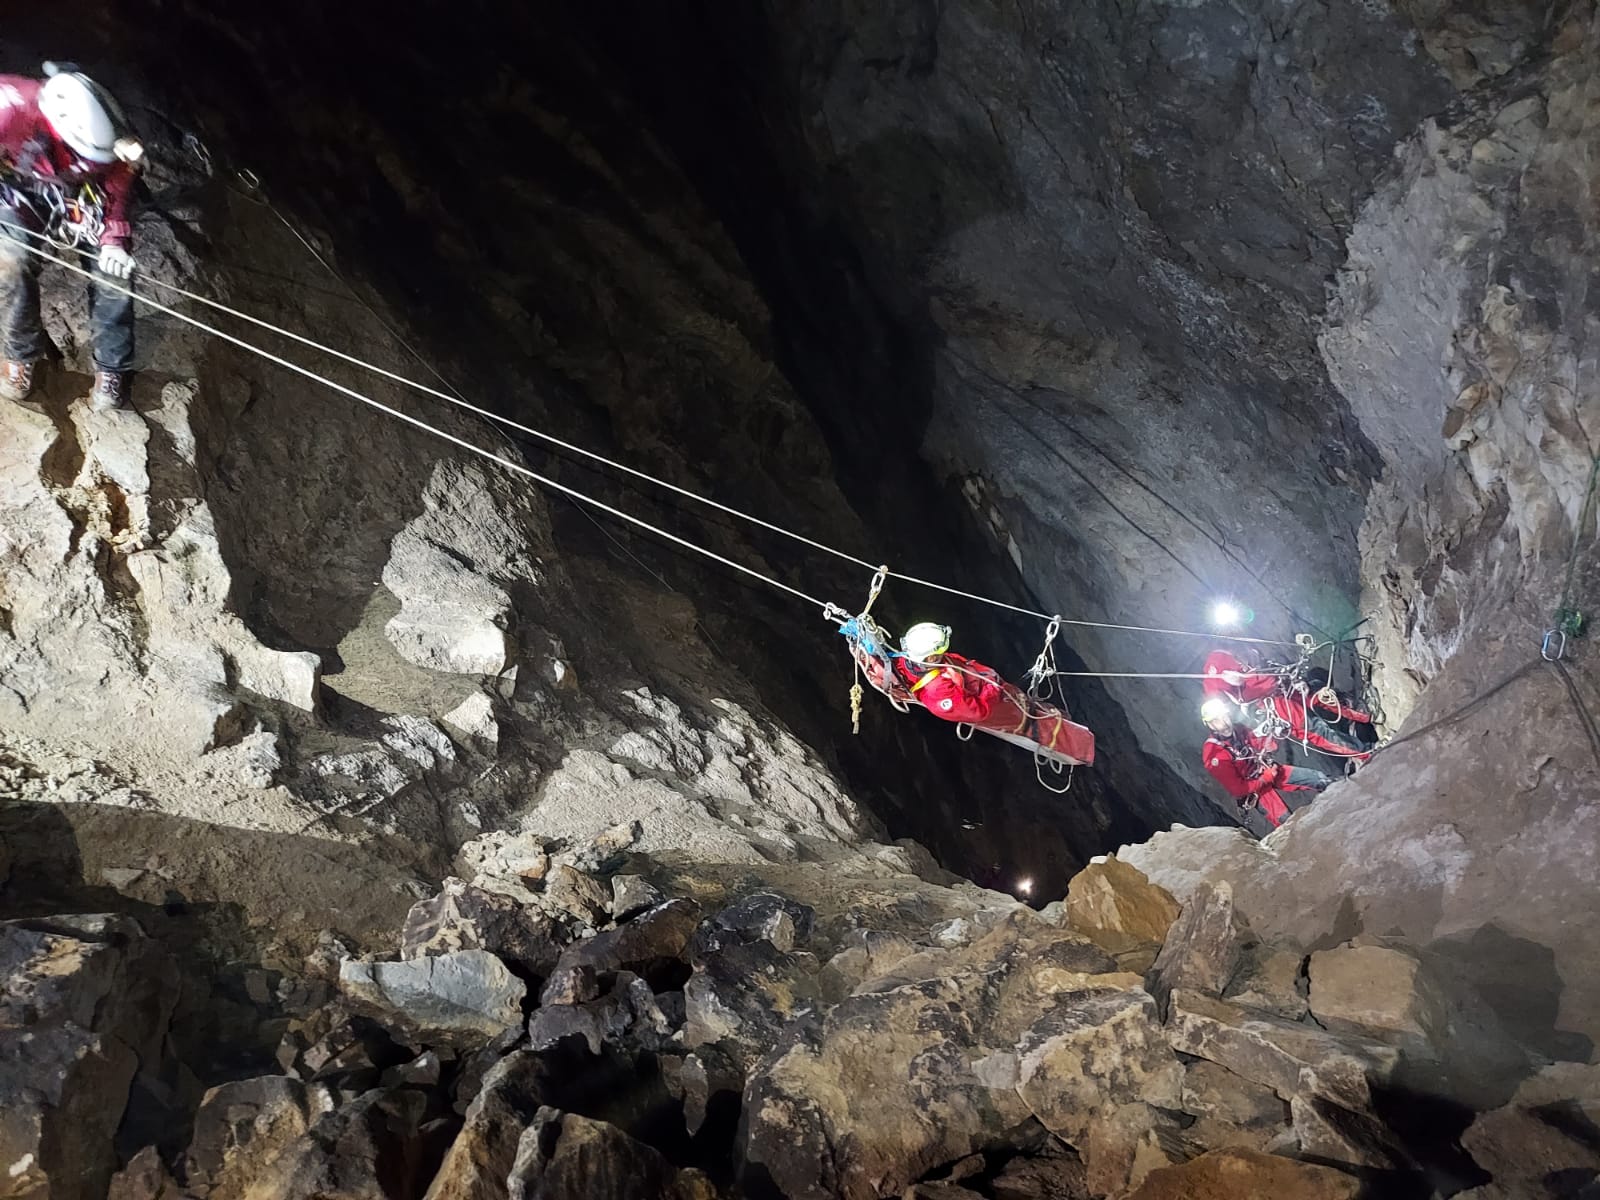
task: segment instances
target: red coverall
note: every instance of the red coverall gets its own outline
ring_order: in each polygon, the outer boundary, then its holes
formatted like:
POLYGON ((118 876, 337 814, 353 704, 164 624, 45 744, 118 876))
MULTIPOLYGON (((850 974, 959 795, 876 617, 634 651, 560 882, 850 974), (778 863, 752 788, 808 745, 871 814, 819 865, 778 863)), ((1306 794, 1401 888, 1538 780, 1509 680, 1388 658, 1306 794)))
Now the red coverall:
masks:
POLYGON ((73 189, 84 182, 95 183, 104 200, 105 229, 100 244, 125 248, 131 236, 129 205, 135 177, 135 167, 125 162, 98 163, 83 159, 57 137, 40 112, 36 101, 43 82, 23 76, 0 75, 0 159, 11 170, 25 177, 61 181, 73 189))
MULTIPOLYGON (((1242 705, 1257 702, 1289 726, 1293 740, 1340 757, 1349 757, 1361 747, 1353 740, 1336 740, 1317 727, 1328 720, 1346 719, 1362 723, 1370 722, 1370 716, 1340 704, 1330 707, 1322 704, 1302 684, 1291 688, 1275 675, 1252 671, 1228 651, 1216 650, 1209 655, 1204 666, 1203 692, 1208 696, 1223 695, 1242 705)), ((1363 761, 1371 755, 1362 753, 1363 761)))
POLYGON ((918 664, 904 658, 894 658, 895 669, 917 698, 931 712, 943 719, 958 723, 979 724, 986 720, 1003 697, 998 675, 992 668, 947 651, 937 662, 918 664))
POLYGON ((1270 826, 1276 828, 1290 813, 1277 789, 1288 776, 1289 767, 1268 761, 1265 756, 1277 749, 1276 740, 1259 737, 1243 724, 1235 724, 1231 737, 1211 734, 1202 747, 1203 763, 1209 773, 1238 801, 1254 797, 1270 826))

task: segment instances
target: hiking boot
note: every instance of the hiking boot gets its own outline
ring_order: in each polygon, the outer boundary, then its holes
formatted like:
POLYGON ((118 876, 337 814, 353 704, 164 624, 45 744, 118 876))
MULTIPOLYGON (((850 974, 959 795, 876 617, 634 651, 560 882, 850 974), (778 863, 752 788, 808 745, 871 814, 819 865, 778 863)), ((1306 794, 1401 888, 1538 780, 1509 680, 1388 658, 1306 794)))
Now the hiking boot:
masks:
POLYGON ((127 386, 126 373, 110 371, 97 371, 94 387, 89 397, 89 403, 92 410, 100 411, 118 408, 124 404, 127 386))
POLYGON ((25 401, 33 390, 35 371, 34 364, 10 360, 6 360, 0 371, 0 397, 16 402, 25 401))

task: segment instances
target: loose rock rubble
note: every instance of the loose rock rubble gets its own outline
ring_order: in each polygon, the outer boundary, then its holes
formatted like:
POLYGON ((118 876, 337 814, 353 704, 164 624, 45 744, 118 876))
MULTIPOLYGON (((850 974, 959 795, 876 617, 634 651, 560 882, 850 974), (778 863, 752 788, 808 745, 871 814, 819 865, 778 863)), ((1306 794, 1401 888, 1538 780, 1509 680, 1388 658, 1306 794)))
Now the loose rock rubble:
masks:
MULTIPOLYGON (((0 1128, 14 1181, 3 1195, 167 1200, 350 1195, 390 1198, 577 1197, 994 1200, 1199 1197, 1354 1198, 1377 1180, 1395 1188, 1431 1178, 1428 1151, 1391 1126, 1385 1096, 1409 1063, 1447 1055, 1452 1000, 1435 992, 1422 959, 1395 942, 1315 951, 1257 944, 1225 889, 1199 888, 1177 912, 1146 975, 1129 972, 1105 948, 1111 907, 1066 905, 1061 922, 965 885, 920 883, 944 903, 916 920, 876 921, 884 900, 914 889, 841 860, 810 878, 748 880, 742 892, 626 852, 600 849, 612 872, 558 863, 535 878, 522 852, 479 856, 504 875, 452 880, 411 909, 394 959, 353 955, 330 941, 303 970, 253 990, 265 1008, 284 1013, 277 1072, 220 1082, 199 1096, 187 1140, 131 1144, 133 1077, 169 1075, 172 962, 128 917, 72 917, 0 923, 9 1096, 0 1128), (1309 958, 1309 1000, 1298 986, 1309 958), (327 956, 342 954, 331 985, 327 956)), ((1526 1078, 1508 1099, 1460 1128, 1461 1143, 1493 1181, 1473 1193, 1480 1200, 1519 1196, 1551 1172, 1600 1172, 1592 1146, 1560 1112, 1597 1113, 1594 1070, 1569 1063, 1526 1078)), ((1161 898, 1136 869, 1117 867, 1117 892, 1161 898)), ((1074 891, 1100 888, 1109 873, 1096 863, 1074 891)))

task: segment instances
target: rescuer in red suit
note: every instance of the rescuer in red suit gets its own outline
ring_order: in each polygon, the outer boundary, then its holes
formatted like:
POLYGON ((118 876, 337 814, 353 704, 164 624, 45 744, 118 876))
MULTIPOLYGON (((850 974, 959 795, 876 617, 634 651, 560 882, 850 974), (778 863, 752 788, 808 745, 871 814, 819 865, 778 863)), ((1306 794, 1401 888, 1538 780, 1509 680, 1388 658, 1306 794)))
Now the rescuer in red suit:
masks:
POLYGON ((1277 749, 1277 741, 1256 735, 1245 725, 1234 721, 1232 706, 1223 697, 1212 697, 1202 705, 1201 715, 1210 732, 1201 752, 1205 769, 1232 795, 1241 811, 1257 806, 1271 827, 1276 828, 1290 813, 1281 793, 1285 791, 1321 791, 1333 782, 1330 777, 1316 770, 1271 761, 1268 756, 1277 749))
POLYGON ((1206 695, 1226 697, 1241 705, 1257 702, 1289 726, 1291 739, 1330 755, 1365 763, 1371 752, 1354 738, 1331 725, 1328 721, 1342 719, 1364 724, 1370 723, 1371 717, 1337 702, 1329 704, 1322 692, 1315 692, 1302 682, 1292 684, 1271 673, 1252 670, 1227 651, 1215 650, 1206 659, 1202 688, 1206 695))
POLYGON ((1004 695, 998 675, 992 668, 949 651, 950 628, 925 621, 911 627, 901 639, 902 656, 893 660, 897 674, 921 703, 936 716, 952 722, 978 724, 986 720, 1004 695))
POLYGON ((69 260, 83 254, 95 273, 90 285, 89 315, 96 379, 90 402, 97 408, 117 407, 124 399, 126 373, 132 369, 134 350, 133 298, 99 284, 101 280, 124 284, 137 266, 129 250, 132 234, 129 207, 143 146, 129 134, 117 103, 92 80, 71 68, 45 64, 46 80, 0 74, 0 216, 7 224, 0 231, 0 396, 20 402, 33 390, 35 367, 50 349, 40 317, 38 275, 41 260, 23 247, 32 245, 69 260), (74 251, 44 244, 19 228, 58 235, 61 229, 48 226, 58 218, 63 204, 78 205, 87 184, 95 195, 98 216, 90 243, 78 242, 74 251))

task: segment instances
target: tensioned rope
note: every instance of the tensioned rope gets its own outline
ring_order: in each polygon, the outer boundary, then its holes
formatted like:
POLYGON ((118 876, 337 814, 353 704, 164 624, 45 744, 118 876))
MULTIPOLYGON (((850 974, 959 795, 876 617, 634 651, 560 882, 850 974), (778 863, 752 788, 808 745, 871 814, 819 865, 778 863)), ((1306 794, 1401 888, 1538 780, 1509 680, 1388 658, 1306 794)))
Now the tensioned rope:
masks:
POLYGON ((403 422, 530 479, 742 573, 825 609, 825 601, 661 528, 511 460, 439 428, 238 337, 39 248, 23 243, 25 251, 94 281, 96 286, 113 290, 249 352, 317 382, 403 422))
MULTIPOLYGON (((169 292, 241 320, 542 441, 869 570, 877 570, 875 564, 518 421, 265 320, 204 295, 147 275, 146 281, 169 292)), ((454 437, 282 357, 273 354, 23 241, 18 243, 29 252, 177 318, 411 423, 501 462, 510 462, 454 437)), ((1266 645, 1293 644, 1284 640, 1059 617, 900 572, 886 571, 887 577, 1042 620, 1080 627, 1266 645)), ((809 600, 815 598, 743 566, 521 466, 512 464, 510 468, 668 539, 719 560, 809 600)), ((53 246, 46 235, 0 218, 0 227, 53 246)))

